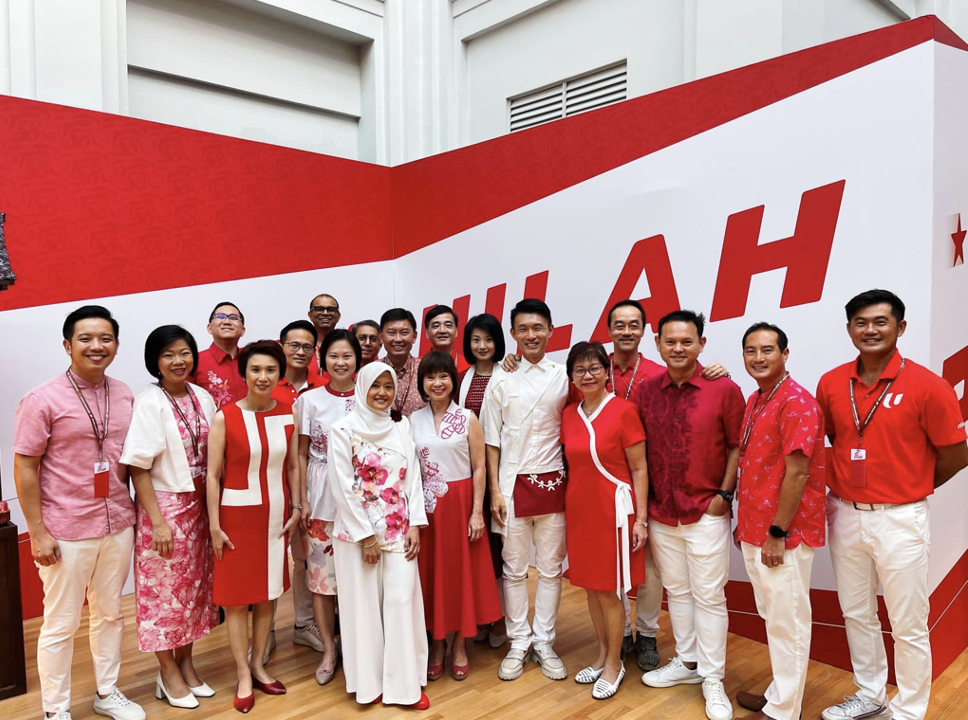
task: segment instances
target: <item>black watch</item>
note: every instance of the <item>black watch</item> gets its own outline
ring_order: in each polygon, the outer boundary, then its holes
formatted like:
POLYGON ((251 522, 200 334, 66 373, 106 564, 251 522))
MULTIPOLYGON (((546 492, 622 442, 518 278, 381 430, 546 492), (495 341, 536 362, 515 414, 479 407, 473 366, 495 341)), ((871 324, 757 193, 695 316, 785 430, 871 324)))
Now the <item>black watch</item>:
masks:
POLYGON ((771 537, 778 539, 786 539, 790 538, 790 533, 784 530, 776 525, 771 525, 769 529, 769 533, 771 537))
POLYGON ((734 493, 729 491, 720 490, 716 493, 723 498, 728 504, 732 504, 734 497, 734 493))

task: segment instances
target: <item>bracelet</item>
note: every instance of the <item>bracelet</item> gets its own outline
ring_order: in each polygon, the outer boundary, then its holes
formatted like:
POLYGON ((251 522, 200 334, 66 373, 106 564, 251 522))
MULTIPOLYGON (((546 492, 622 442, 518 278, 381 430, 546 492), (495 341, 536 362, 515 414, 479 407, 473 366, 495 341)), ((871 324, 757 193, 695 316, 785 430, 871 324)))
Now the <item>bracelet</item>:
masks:
POLYGON ((368 545, 362 545, 363 549, 368 549, 378 545, 378 541, 374 537, 374 541, 372 544, 368 545))
POLYGON ((634 521, 634 524, 637 525, 642 525, 643 527, 647 527, 647 523, 642 521, 634 521))
POLYGON ((300 510, 300 512, 303 508, 304 507, 300 504, 291 504, 290 507, 291 510, 300 510))

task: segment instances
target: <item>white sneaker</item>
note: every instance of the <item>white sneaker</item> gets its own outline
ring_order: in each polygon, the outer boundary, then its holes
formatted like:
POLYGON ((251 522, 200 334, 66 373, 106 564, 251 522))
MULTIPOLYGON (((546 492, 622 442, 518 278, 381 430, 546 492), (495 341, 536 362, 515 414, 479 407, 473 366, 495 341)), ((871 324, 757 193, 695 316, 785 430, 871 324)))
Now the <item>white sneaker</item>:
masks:
POLYGON ((107 698, 102 698, 96 693, 93 709, 95 713, 113 718, 117 720, 145 720, 146 715, 142 707, 131 701, 116 688, 107 698))
POLYGON ((705 700, 705 709, 706 715, 709 720, 733 720, 733 709, 730 701, 726 695, 722 681, 710 678, 703 679, 702 689, 705 700))
POLYGON ((524 664, 530 652, 530 648, 524 649, 511 648, 499 667, 498 677, 502 680, 508 681, 518 679, 523 673, 524 664))
POLYGON ((886 706, 877 705, 855 695, 856 696, 845 696, 843 703, 826 708, 821 714, 822 720, 858 720, 878 716, 886 710, 886 706))
POLYGON ((45 712, 42 715, 43 720, 73 720, 70 711, 64 711, 48 717, 45 712))
POLYGON ((642 677, 642 683, 650 687, 661 688, 671 687, 681 684, 699 684, 703 682, 703 678, 699 675, 697 669, 688 669, 677 655, 667 665, 646 673, 642 677))
POLYGON ((315 622, 311 622, 302 627, 294 627, 293 636, 293 644, 307 646, 313 648, 316 652, 323 653, 325 650, 320 632, 315 622))
POLYGON ((550 679, 555 680, 563 680, 567 678, 567 671, 564 664, 554 650, 551 645, 534 645, 531 658, 541 666, 543 674, 550 679))

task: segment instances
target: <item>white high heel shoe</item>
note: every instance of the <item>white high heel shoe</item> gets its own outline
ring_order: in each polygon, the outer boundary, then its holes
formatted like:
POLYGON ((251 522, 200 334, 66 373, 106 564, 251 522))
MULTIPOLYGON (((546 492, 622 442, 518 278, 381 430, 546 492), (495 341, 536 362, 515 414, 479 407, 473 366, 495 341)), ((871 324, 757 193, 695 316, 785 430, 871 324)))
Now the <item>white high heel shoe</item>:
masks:
POLYGON ((188 686, 193 695, 198 698, 210 698, 215 695, 215 691, 209 686, 203 682, 200 686, 196 687, 188 686))
POLYGON ((172 697, 165 686, 160 673, 156 676, 156 688, 155 695, 157 700, 167 700, 171 706, 178 708, 189 709, 199 708, 199 703, 194 694, 190 693, 184 697, 178 698, 172 697))

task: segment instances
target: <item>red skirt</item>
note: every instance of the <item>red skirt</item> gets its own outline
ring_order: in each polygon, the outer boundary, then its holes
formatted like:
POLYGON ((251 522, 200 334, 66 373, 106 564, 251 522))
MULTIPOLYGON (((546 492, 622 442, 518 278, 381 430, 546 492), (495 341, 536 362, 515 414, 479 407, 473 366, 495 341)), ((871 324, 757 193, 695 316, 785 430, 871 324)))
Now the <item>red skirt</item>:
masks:
POLYGON ((474 638, 478 626, 498 621, 503 615, 499 602, 487 535, 472 543, 468 536, 468 525, 473 505, 473 481, 469 478, 447 484, 448 491, 438 499, 433 513, 428 513, 429 525, 421 532, 421 547, 418 562, 427 628, 436 640, 444 639, 447 633, 455 631, 466 637, 474 638))

